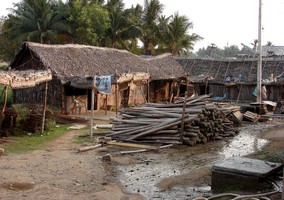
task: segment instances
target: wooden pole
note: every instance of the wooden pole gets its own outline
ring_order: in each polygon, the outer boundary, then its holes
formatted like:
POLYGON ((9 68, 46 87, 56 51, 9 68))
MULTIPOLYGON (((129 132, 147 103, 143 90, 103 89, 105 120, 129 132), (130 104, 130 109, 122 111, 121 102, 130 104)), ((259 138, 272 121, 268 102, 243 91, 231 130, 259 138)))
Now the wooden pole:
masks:
POLYGON ((95 94, 94 93, 95 87, 95 83, 96 77, 93 77, 93 85, 91 97, 91 111, 90 126, 90 137, 92 140, 93 136, 93 126, 94 110, 94 98, 95 94))
POLYGON ((185 115, 186 105, 188 94, 188 77, 186 77, 186 90, 184 98, 183 106, 182 119, 181 127, 180 140, 183 141, 184 129, 184 125, 185 119, 184 121, 185 115))
POLYGON ((150 102, 150 83, 148 78, 147 83, 147 102, 150 102))
POLYGON ((117 115, 118 109, 118 85, 119 84, 115 83, 115 103, 116 109, 115 107, 116 113, 117 115))
POLYGON ((43 109, 42 125, 42 129, 41 133, 43 134, 44 131, 45 121, 46 105, 47 99, 48 82, 45 82, 45 92, 44 96, 43 109))
POLYGON ((64 85, 61 85, 61 114, 66 114, 67 112, 66 108, 65 93, 64 85))
POLYGON ((258 59, 257 76, 257 102, 260 103, 260 106, 263 106, 261 105, 262 101, 262 41, 261 43, 262 37, 262 0, 259 0, 259 13, 258 30, 258 59))
POLYGON ((105 104, 105 115, 107 115, 107 111, 108 99, 108 95, 106 93, 105 104))
POLYGON ((283 177, 282 190, 282 199, 280 200, 284 200, 284 167, 283 170, 283 177))

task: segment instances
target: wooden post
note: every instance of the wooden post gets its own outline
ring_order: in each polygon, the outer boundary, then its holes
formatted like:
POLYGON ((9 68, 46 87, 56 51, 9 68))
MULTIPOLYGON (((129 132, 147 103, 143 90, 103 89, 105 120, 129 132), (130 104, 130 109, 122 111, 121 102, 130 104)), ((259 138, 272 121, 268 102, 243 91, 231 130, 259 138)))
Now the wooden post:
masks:
POLYGON ((61 85, 61 114, 66 114, 67 112, 65 104, 66 104, 65 99, 65 92, 64 85, 61 85))
POLYGON ((106 93, 105 104, 105 115, 107 115, 107 108, 108 100, 107 102, 108 98, 108 95, 106 93))
POLYGON ((47 94, 48 86, 48 82, 45 82, 45 92, 44 96, 43 109, 42 125, 42 129, 41 133, 43 134, 44 130, 45 120, 46 104, 47 100, 47 94))
POLYGON ((92 140, 93 136, 93 126, 94 110, 94 98, 95 94, 94 93, 95 87, 95 83, 96 77, 93 77, 93 85, 91 99, 91 111, 90 126, 90 137, 92 140))
POLYGON ((176 97, 179 97, 180 95, 180 84, 181 80, 180 79, 177 83, 177 92, 176 97))
POLYGON ((280 200, 284 200, 284 167, 283 170, 283 177, 282 190, 282 199, 280 200))
POLYGON ((118 107, 118 85, 117 80, 118 82, 118 75, 117 70, 116 68, 115 78, 114 76, 115 82, 115 106, 116 108, 115 109, 117 115, 118 107))
POLYGON ((183 141, 184 129, 184 124, 185 118, 184 120, 185 114, 186 104, 188 96, 188 77, 186 77, 186 90, 184 98, 183 106, 182 119, 181 127, 180 140, 183 141))
POLYGON ((147 102, 150 102, 150 83, 148 78, 147 83, 147 102))
POLYGON ((116 108, 115 109, 117 115, 118 109, 118 85, 119 84, 115 83, 115 104, 116 108))

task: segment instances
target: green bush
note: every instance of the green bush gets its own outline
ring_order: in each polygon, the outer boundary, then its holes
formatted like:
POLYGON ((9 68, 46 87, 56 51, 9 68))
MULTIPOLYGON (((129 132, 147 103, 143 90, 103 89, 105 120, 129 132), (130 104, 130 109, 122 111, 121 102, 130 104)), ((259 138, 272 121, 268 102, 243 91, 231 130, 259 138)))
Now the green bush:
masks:
MULTIPOLYGON (((7 104, 5 105, 10 106, 12 103, 12 92, 11 88, 8 88, 7 95, 7 104)), ((0 99, 0 105, 4 105, 4 93, 0 99)), ((1 95, 5 87, 6 86, 0 85, 0 95, 1 95)))

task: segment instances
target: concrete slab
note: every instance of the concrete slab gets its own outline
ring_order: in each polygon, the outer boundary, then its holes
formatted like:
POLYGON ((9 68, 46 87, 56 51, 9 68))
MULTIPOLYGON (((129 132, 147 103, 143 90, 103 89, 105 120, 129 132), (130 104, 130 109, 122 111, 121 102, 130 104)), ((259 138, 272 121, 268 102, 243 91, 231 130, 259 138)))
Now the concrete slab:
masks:
POLYGON ((275 163, 254 159, 247 158, 243 157, 233 157, 222 162, 216 164, 212 166, 212 171, 211 188, 213 192, 220 191, 229 191, 236 188, 244 190, 253 191, 257 191, 271 186, 266 182, 267 178, 274 174, 274 173, 282 170, 283 165, 280 163, 275 163))
POLYGON ((254 176, 262 178, 266 177, 277 171, 281 170, 283 166, 281 163, 274 163, 266 161, 261 160, 242 157, 233 157, 231 158, 219 163, 217 163, 211 168, 214 170, 233 173, 238 174, 250 176, 254 176))

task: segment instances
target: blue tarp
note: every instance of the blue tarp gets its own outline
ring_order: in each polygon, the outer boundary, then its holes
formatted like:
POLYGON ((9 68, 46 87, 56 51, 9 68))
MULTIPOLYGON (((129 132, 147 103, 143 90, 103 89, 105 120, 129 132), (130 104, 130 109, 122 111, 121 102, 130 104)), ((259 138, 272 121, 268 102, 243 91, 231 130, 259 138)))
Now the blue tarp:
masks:
POLYGON ((105 94, 111 94, 111 76, 98 76, 97 75, 96 80, 95 82, 96 88, 100 93, 105 94))

